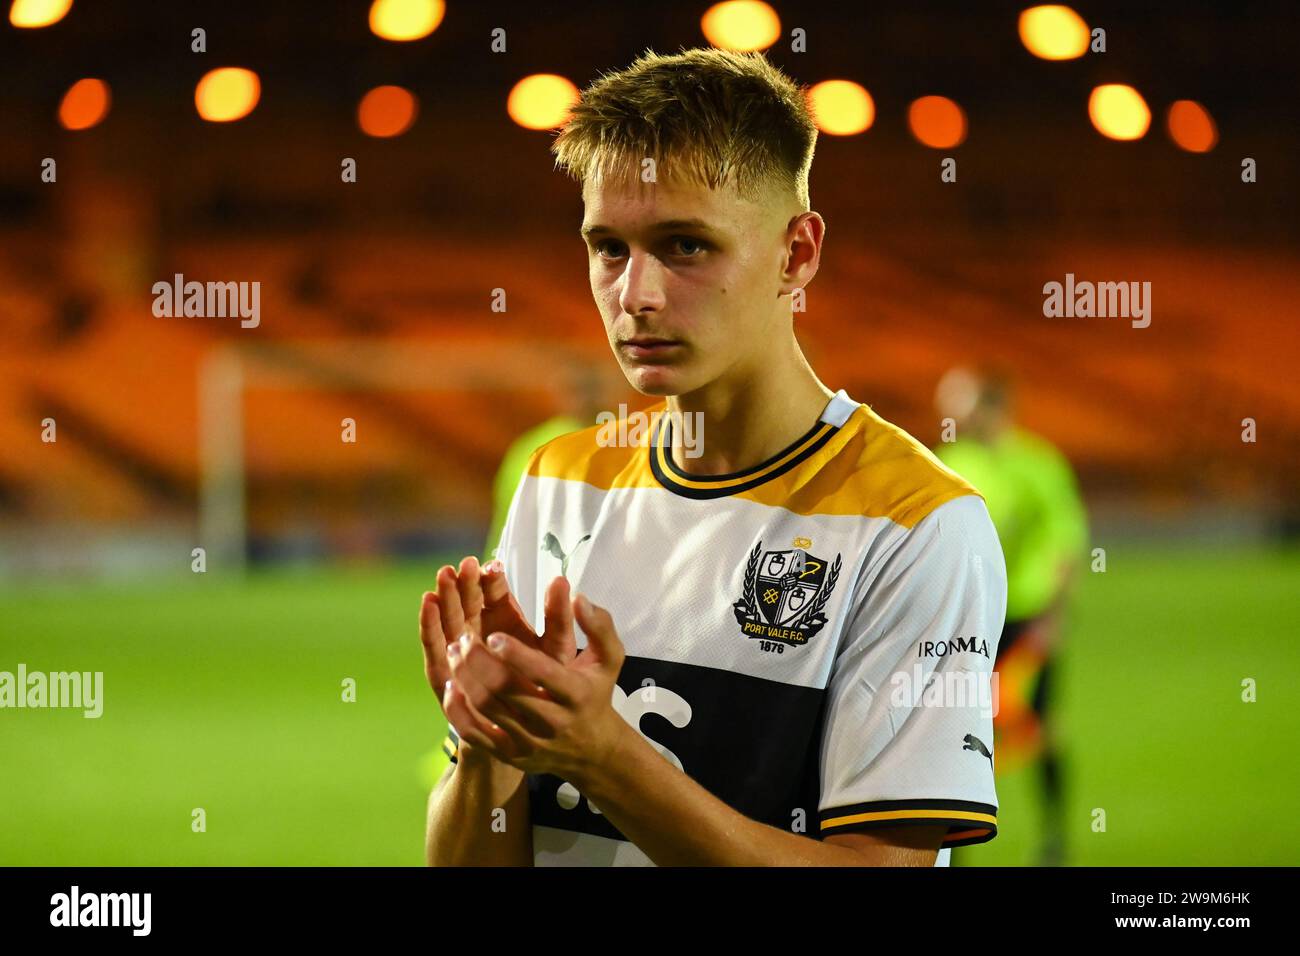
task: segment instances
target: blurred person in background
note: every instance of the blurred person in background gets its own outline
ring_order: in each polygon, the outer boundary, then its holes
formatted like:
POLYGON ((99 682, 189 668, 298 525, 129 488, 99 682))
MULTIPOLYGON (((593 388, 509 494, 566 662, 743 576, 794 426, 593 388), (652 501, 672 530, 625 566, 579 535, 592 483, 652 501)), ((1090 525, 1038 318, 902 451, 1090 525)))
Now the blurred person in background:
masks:
POLYGON ((1043 802, 1042 842, 1038 854, 1039 865, 1060 865, 1064 860, 1064 809, 1060 746, 1049 708, 1054 658, 1060 646, 1063 615, 1084 555, 1087 541, 1087 518, 1072 469, 1064 455, 1047 440, 1013 423, 1010 383, 1005 375, 957 368, 944 375, 936 391, 936 406, 945 426, 945 440, 934 450, 940 459, 983 492, 1005 555, 1008 581, 1007 613, 994 668, 999 675, 999 708, 994 720, 997 753, 1003 772, 1037 761, 1043 802), (946 440, 955 427, 955 441, 946 440))
POLYGON ((563 406, 558 413, 524 432, 509 445, 496 474, 493 485, 493 514, 483 553, 489 558, 495 557, 511 502, 522 473, 533 452, 556 437, 593 426, 603 406, 605 388, 601 376, 590 366, 576 359, 567 371, 566 381, 571 385, 562 390, 563 406))

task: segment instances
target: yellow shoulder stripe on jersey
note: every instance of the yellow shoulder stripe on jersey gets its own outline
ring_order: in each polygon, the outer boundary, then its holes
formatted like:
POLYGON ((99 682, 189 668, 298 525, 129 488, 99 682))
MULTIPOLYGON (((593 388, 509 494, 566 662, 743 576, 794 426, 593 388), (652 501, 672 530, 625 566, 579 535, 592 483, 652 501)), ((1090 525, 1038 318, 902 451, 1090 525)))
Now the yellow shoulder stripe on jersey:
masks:
MULTIPOLYGON (((538 448, 528 463, 526 475, 579 481, 604 489, 636 487, 659 487, 650 469, 646 453, 650 437, 650 429, 642 429, 635 444, 624 446, 601 444, 602 430, 609 426, 595 426, 558 437, 538 448)), ((666 410, 666 402, 660 401, 640 413, 647 416, 666 410)), ((611 429, 615 435, 629 434, 620 420, 619 429, 611 429)))
MULTIPOLYGON (((724 476, 690 476, 671 460, 669 451, 652 440, 658 436, 645 428, 636 444, 621 448, 601 444, 602 425, 558 437, 536 451, 528 464, 528 475, 584 482, 598 488, 664 488, 684 497, 705 498, 732 496, 806 515, 857 515, 886 518, 910 528, 946 501, 980 492, 945 465, 909 433, 882 419, 866 405, 860 405, 840 428, 821 422, 759 468, 724 476)), ((667 403, 660 402, 645 410, 646 417, 665 410, 667 403)))
POLYGON ((778 505, 799 514, 861 515, 886 518, 909 529, 945 502, 967 495, 980 495, 976 488, 941 462, 931 451, 904 430, 880 417, 866 405, 861 405, 832 440, 797 468, 741 496, 763 503, 778 505))

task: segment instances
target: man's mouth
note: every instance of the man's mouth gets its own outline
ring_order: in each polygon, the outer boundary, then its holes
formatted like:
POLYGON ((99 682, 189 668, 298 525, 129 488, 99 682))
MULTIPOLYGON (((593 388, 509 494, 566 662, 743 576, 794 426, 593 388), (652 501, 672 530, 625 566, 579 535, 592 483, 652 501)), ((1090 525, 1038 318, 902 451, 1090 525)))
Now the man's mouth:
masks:
POLYGON ((636 336, 618 341, 620 350, 632 358, 640 361, 669 360, 683 347, 683 343, 678 340, 651 336, 636 336))

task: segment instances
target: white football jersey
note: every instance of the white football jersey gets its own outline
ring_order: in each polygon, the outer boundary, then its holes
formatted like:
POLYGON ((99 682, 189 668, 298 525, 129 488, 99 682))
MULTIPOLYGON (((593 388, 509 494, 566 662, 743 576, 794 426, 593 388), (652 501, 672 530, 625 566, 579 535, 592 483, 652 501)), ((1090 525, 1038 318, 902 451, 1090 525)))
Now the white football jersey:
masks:
MULTIPOLYGON (((813 838, 900 824, 943 824, 948 830, 936 865, 947 865, 950 847, 985 842, 997 833, 993 762, 993 667, 1005 614, 1007 583, 1002 551, 982 497, 914 438, 839 391, 807 434, 760 466, 712 478, 686 473, 671 459, 672 419, 662 416, 629 447, 611 447, 610 438, 630 431, 602 425, 557 438, 535 451, 517 488, 499 548, 508 581, 535 630, 543 629, 543 592, 563 570, 574 588, 610 611, 627 653, 612 703, 668 762, 748 818, 813 838)), ((570 784, 551 775, 527 776, 536 865, 653 865, 570 784)), ((454 760, 454 730, 444 745, 454 760)), ((662 401, 644 414, 663 413, 662 401)))

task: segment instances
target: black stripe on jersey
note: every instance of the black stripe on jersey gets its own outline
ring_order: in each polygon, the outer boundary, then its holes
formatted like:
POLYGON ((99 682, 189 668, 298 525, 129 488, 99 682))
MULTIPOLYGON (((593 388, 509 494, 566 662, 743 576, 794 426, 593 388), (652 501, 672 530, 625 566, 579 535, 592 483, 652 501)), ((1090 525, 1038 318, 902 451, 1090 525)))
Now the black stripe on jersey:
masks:
POLYGON ((452 763, 456 763, 458 751, 459 739, 454 729, 448 727, 448 735, 444 740, 442 746, 443 751, 449 758, 452 763))
MULTIPOLYGON (((675 755, 691 778, 742 815, 783 830, 816 838, 819 796, 819 744, 823 730, 824 690, 765 679, 712 667, 627 656, 617 682, 630 699, 646 693, 649 680, 659 695, 670 691, 690 705, 690 720, 677 728, 652 702, 631 701, 631 709, 641 712, 637 723, 643 735, 675 755)), ((626 837, 602 815, 591 810, 588 801, 555 775, 527 774, 531 824, 622 840, 626 837)))
POLYGON ((946 824, 949 828, 941 846, 950 847, 978 844, 992 840, 997 832, 997 807, 977 802, 946 799, 912 799, 868 802, 831 808, 820 812, 820 834, 823 838, 829 835, 893 826, 946 824))
POLYGON ((671 451, 671 422, 665 417, 660 422, 657 433, 650 442, 648 450, 651 470, 657 480, 666 488, 681 496, 698 500, 705 500, 724 497, 751 489, 789 471, 806 460, 822 448, 839 429, 828 423, 819 421, 807 432, 780 452, 754 467, 724 475, 693 475, 683 471, 674 463, 671 451), (803 451, 778 468, 755 476, 752 480, 733 483, 747 475, 761 472, 805 442, 823 428, 825 432, 803 451), (681 484, 675 477, 694 482, 728 482, 720 487, 699 488, 681 484), (661 465, 659 450, 662 446, 663 452, 661 465))

